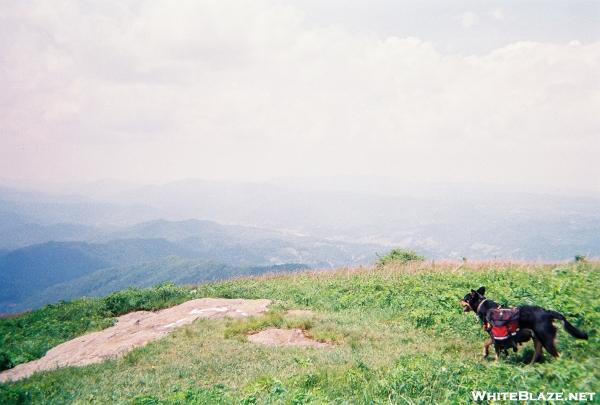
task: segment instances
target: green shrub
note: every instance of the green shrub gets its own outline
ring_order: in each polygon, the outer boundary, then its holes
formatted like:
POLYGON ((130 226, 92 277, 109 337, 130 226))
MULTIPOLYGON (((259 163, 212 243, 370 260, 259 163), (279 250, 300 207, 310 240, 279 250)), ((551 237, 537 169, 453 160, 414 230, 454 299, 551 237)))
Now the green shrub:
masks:
POLYGON ((0 371, 9 369, 14 367, 14 364, 8 354, 3 352, 0 352, 0 371))
POLYGON ((104 298, 104 308, 115 317, 132 311, 141 310, 145 310, 152 311, 178 304, 189 298, 189 290, 171 283, 165 283, 152 288, 130 288, 112 293, 104 298))
POLYGON ((411 250, 405 249, 394 249, 385 255, 378 258, 377 265, 380 267, 393 263, 405 263, 419 261, 424 261, 425 257, 419 255, 415 252, 411 250))

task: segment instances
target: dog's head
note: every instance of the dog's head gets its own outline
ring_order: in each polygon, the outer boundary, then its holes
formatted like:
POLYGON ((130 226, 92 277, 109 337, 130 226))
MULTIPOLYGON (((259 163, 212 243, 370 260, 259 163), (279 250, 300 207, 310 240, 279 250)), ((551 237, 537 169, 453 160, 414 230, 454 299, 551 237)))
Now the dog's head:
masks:
POLYGON ((463 308, 463 312, 476 311, 478 306, 485 298, 484 293, 485 295, 485 287, 482 286, 476 291, 472 289, 469 293, 468 292, 460 302, 460 304, 463 308))

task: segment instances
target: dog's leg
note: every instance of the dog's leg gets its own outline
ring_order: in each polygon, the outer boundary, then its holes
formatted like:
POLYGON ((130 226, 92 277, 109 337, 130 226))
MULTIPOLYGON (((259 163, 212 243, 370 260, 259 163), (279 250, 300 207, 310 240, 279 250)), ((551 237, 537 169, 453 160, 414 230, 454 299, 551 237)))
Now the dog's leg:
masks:
POLYGON ((541 361, 542 351, 542 344, 540 340, 534 337, 533 339, 534 345, 534 354, 531 360, 530 364, 534 364, 539 358, 541 361))
POLYGON ((483 358, 485 359, 488 357, 489 353, 489 346, 491 346, 493 342, 491 337, 487 339, 486 340, 483 345, 483 358))
POLYGON ((556 328, 550 322, 545 325, 538 331, 536 329, 536 336, 546 350, 554 357, 559 357, 558 351, 555 345, 556 332, 557 332, 556 328))
POLYGON ((542 341, 543 344, 546 349, 552 356, 556 358, 560 357, 560 354, 557 349, 555 343, 554 339, 551 339, 547 341, 542 341))
POLYGON ((494 346, 495 350, 495 360, 493 361, 497 362, 498 362, 498 361, 500 357, 500 348, 496 345, 494 346))

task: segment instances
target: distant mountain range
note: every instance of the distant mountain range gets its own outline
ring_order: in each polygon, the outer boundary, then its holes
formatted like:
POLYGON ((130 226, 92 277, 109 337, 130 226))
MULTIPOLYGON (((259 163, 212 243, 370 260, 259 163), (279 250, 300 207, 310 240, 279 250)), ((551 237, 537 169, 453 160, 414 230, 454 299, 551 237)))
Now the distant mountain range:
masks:
POLYGON ((394 182, 369 179, 330 179, 321 184, 289 181, 266 183, 249 183, 188 180, 131 189, 120 187, 111 193, 109 183, 103 181, 101 191, 95 187, 81 188, 91 197, 42 193, 0 187, 0 312, 19 310, 78 295, 103 294, 110 290, 162 281, 197 282, 281 268, 324 268, 371 263, 377 255, 397 246, 415 249, 430 259, 447 258, 537 260, 549 261, 571 259, 575 254, 600 257, 600 199, 591 195, 550 195, 442 185, 427 189, 405 187, 394 182))
POLYGON ((418 250, 433 258, 467 258, 478 259, 503 258, 521 260, 565 260, 576 254, 600 257, 600 199, 597 194, 558 194, 507 191, 497 187, 483 187, 474 185, 435 184, 430 186, 403 184, 387 178, 328 178, 320 182, 285 180, 269 183, 250 183, 185 180, 119 192, 113 197, 126 204, 147 204, 169 215, 211 219, 219 222, 261 226, 273 229, 282 229, 323 238, 356 243, 371 243, 410 247, 418 250))
MULTIPOLYGON (((99 229, 80 235, 92 238, 88 241, 52 241, 28 246, 10 251, 0 251, 0 313, 17 311, 62 299, 72 298, 82 295, 102 295, 107 292, 133 286, 143 286, 166 281, 196 283, 239 275, 286 269, 313 268, 327 268, 350 264, 370 263, 379 249, 377 245, 352 244, 241 226, 225 226, 209 221, 192 220, 180 221, 157 220, 117 229, 109 228, 103 231, 99 229)), ((4 243, 11 245, 19 240, 11 239, 15 233, 3 234, 4 243)))
POLYGON ((101 269, 71 280, 52 285, 31 295, 18 305, 16 309, 36 308, 44 304, 63 300, 67 300, 83 296, 91 297, 96 296, 103 296, 130 286, 141 287, 150 287, 166 282, 171 282, 179 284, 195 284, 212 281, 222 280, 233 277, 303 270, 308 269, 307 265, 289 263, 281 265, 240 267, 200 260, 190 260, 174 256, 170 256, 154 261, 134 265, 113 267, 101 269))
POLYGON ((113 241, 105 244, 91 244, 83 242, 49 242, 38 245, 34 245, 9 252, 0 258, 0 312, 6 312, 10 308, 20 303, 29 297, 52 285, 69 281, 86 275, 100 269, 115 266, 124 266, 154 260, 170 255, 191 256, 185 248, 181 248, 170 242, 160 239, 130 240, 113 241))

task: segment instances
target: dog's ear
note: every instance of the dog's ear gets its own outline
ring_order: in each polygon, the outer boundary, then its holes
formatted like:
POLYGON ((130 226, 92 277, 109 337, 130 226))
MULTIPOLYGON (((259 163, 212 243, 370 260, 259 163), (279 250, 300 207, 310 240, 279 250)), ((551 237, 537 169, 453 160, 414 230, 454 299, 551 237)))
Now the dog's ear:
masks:
POLYGON ((474 290, 472 288, 470 294, 472 296, 478 293, 474 290))
POLYGON ((481 295, 482 297, 485 293, 485 287, 481 286, 483 287, 480 287, 477 291, 477 293, 481 295))

